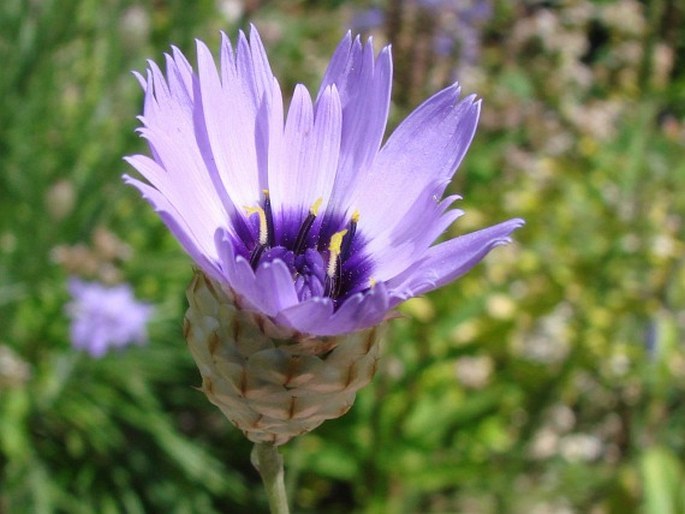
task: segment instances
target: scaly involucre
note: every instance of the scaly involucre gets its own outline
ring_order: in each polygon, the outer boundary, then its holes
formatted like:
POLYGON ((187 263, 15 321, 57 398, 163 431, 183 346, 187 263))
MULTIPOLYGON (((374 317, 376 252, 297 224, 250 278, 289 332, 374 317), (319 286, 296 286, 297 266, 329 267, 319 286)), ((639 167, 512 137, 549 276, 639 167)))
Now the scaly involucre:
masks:
POLYGON ((400 302, 437 288, 466 273, 494 247, 508 242, 510 233, 524 223, 518 218, 437 244, 436 240, 463 212, 450 206, 459 196, 442 196, 474 137, 481 104, 473 94, 462 99, 457 84, 436 93, 408 116, 381 147, 388 115, 392 74, 390 47, 375 54, 370 39, 365 45, 348 33, 336 49, 314 100, 304 86, 297 85, 285 114, 281 89, 271 69, 257 30, 252 28, 249 39, 241 32, 235 48, 224 34, 218 67, 205 44, 198 41, 196 70, 176 47, 166 58, 166 74, 152 61, 145 77, 138 75, 146 94, 140 132, 149 142, 151 157, 137 154, 126 159, 148 182, 125 176, 125 181, 139 189, 202 271, 235 299, 236 304, 282 331, 304 337, 336 336, 369 328, 383 322, 400 302))

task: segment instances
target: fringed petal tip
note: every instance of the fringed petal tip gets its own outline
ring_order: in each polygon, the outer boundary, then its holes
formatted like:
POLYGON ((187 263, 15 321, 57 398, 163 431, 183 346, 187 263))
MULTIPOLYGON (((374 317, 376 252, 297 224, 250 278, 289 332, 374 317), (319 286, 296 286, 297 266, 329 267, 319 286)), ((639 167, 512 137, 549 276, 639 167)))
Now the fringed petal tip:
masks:
POLYGON ((394 307, 406 299, 429 292, 455 280, 469 271, 477 264, 494 248, 511 242, 510 234, 515 230, 523 226, 525 222, 518 217, 499 224, 446 241, 430 248, 416 264, 406 271, 388 281, 391 299, 390 306, 394 307))
POLYGON ((511 232, 525 226, 526 222, 524 219, 520 218, 516 217, 518 218, 513 218, 507 222, 504 223, 509 223, 512 228, 511 227, 511 232))

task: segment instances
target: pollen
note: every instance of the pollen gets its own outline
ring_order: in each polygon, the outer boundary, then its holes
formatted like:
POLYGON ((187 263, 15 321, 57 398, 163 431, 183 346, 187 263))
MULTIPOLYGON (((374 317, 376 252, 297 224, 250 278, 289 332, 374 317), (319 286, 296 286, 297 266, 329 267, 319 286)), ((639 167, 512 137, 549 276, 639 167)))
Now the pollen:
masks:
POLYGON ((320 208, 323 201, 323 197, 319 197, 312 205, 309 211, 311 215, 316 216, 318 215, 318 212, 320 208))
POLYGON ((348 231, 346 228, 342 230, 337 232, 332 235, 330 240, 329 247, 329 258, 328 262, 327 275, 332 278, 335 276, 337 266, 338 258, 340 254, 342 244, 344 236, 346 235, 348 231))
POLYGON ((259 244, 264 247, 267 244, 269 235, 266 212, 263 208, 258 206, 254 207, 247 206, 245 209, 249 217, 250 215, 257 214, 259 218, 259 244))

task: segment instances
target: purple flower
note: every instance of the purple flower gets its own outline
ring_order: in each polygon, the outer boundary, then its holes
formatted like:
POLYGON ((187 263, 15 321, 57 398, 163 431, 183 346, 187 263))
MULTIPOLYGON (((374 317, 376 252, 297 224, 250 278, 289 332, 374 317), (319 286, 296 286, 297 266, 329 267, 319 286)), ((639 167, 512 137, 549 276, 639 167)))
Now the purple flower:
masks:
POLYGON ((146 78, 138 77, 146 93, 140 134, 148 140, 152 157, 137 155, 126 158, 149 183, 125 175, 123 180, 139 189, 201 269, 236 295, 239 305, 267 317, 277 325, 314 336, 337 335, 370 327, 384 320, 398 303, 442 286, 467 272, 495 246, 509 242, 509 234, 524 223, 518 218, 438 244, 433 243, 463 212, 449 208, 458 196, 441 197, 474 137, 481 104, 473 94, 460 100, 460 89, 456 84, 437 93, 415 110, 380 148, 388 116, 392 71, 390 48, 384 48, 375 56, 371 40, 364 45, 348 33, 335 51, 314 101, 305 86, 297 85, 286 116, 280 86, 273 75, 257 30, 253 28, 248 40, 241 31, 235 49, 224 34, 218 69, 207 46, 197 41, 198 66, 195 71, 176 47, 166 58, 166 75, 151 61, 146 78))
POLYGON ((482 25, 492 17, 492 6, 490 0, 472 0, 468 1, 440 0, 420 0, 419 5, 433 12, 438 24, 434 39, 434 49, 437 54, 445 56, 451 55, 456 45, 459 49, 459 56, 460 64, 476 64, 480 51, 482 25))
POLYGON ((381 26, 385 23, 385 15, 382 9, 374 7, 356 13, 352 18, 349 25, 352 31, 357 31, 361 32, 377 28, 381 26))
POLYGON ((131 287, 127 284, 111 287, 107 287, 99 283, 91 283, 72 278, 69 283, 69 290, 73 299, 67 306, 67 312, 71 318, 70 336, 74 347, 88 352, 94 357, 101 357, 111 348, 121 348, 132 343, 143 344, 147 341, 146 325, 153 311, 152 306, 136 301, 131 287))

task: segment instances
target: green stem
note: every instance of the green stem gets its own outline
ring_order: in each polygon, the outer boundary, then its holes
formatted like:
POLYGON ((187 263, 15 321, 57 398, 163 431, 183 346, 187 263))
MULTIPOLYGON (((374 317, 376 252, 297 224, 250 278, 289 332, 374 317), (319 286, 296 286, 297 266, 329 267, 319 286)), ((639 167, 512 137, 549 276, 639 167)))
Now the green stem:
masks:
POLYGON ((271 514, 289 514, 289 510, 286 492, 284 484, 284 476, 283 459, 275 446, 267 443, 256 443, 252 452, 252 460, 253 464, 260 474, 267 494, 271 514))

